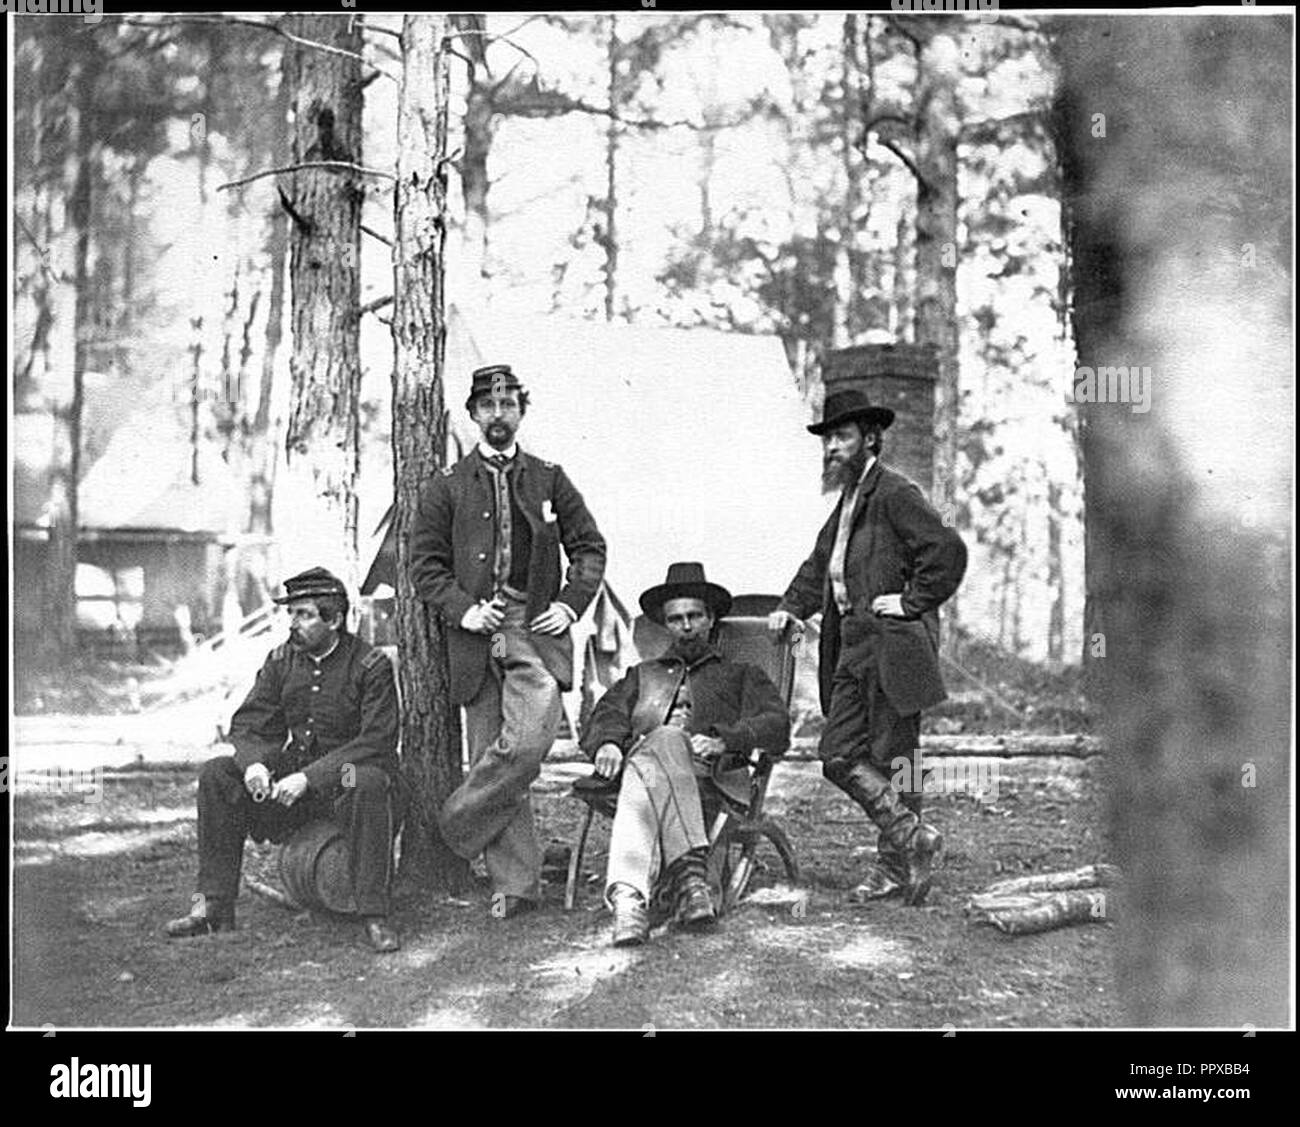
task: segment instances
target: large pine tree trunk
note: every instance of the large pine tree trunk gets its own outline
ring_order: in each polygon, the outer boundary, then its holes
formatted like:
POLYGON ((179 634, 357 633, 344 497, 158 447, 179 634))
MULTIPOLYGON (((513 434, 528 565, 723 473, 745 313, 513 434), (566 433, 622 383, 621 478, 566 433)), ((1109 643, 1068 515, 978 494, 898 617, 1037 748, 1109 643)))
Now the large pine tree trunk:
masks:
POLYGON ((863 284, 862 255, 858 247, 858 231, 866 225, 864 180, 867 170, 855 144, 863 128, 860 85, 861 71, 858 16, 852 12, 844 16, 842 28, 840 132, 841 162, 845 180, 845 195, 837 239, 833 274, 832 347, 839 348, 849 347, 863 328, 860 314, 865 297, 858 289, 863 284))
MULTIPOLYGON (((936 386, 933 499, 941 511, 952 512, 955 504, 959 415, 959 339, 957 321, 956 264, 958 193, 957 141, 960 123, 956 95, 960 51, 953 37, 942 26, 925 36, 918 63, 918 98, 915 154, 918 176, 915 239, 916 284, 915 342, 938 346, 939 376, 936 386)), ((955 641, 959 596, 952 597, 942 610, 947 627, 943 644, 948 650, 955 641)))
MULTIPOLYGON (((54 447, 50 465, 49 544, 44 584, 42 655, 46 661, 67 661, 76 651, 76 572, 79 519, 78 493, 81 469, 82 423, 84 378, 89 362, 93 304, 90 290, 89 261, 95 168, 95 139, 89 121, 97 76, 97 64, 88 60, 80 65, 73 85, 73 108, 68 120, 76 135, 71 145, 74 162, 74 180, 67 211, 73 242, 73 272, 72 361, 69 384, 59 381, 60 392, 52 397, 54 447)), ((89 59, 99 58, 91 51, 89 59)))
MULTIPOLYGON (((485 284, 489 277, 489 195, 491 184, 489 177, 489 158, 498 123, 498 111, 493 95, 491 79, 482 60, 483 44, 480 36, 477 53, 467 41, 466 46, 470 58, 464 127, 463 153, 459 161, 465 216, 462 244, 466 265, 465 277, 472 285, 485 284)), ((485 21, 481 15, 460 17, 468 31, 485 31, 485 21)))
POLYGON ((462 779, 459 711, 450 705, 444 623, 421 600, 410 583, 409 537, 422 485, 443 466, 447 440, 444 416, 443 372, 446 330, 444 308, 448 62, 446 50, 447 18, 439 14, 406 15, 401 40, 403 67, 397 116, 398 150, 395 197, 394 294, 393 444, 396 487, 396 621, 399 641, 403 766, 415 796, 403 833, 400 875, 403 883, 458 889, 468 882, 468 866, 446 848, 436 828, 436 813, 462 779))
MULTIPOLYGON (((285 445, 285 475, 277 487, 286 497, 277 510, 292 522, 280 521, 282 566, 289 571, 320 564, 336 572, 354 592, 358 584, 356 479, 358 471, 360 357, 359 351, 360 223, 364 185, 357 173, 310 168, 294 173, 289 195, 294 214, 290 238, 292 352, 290 363, 292 391, 285 445)), ((337 161, 360 164, 362 152, 362 92, 360 59, 296 45, 291 52, 290 88, 294 114, 293 162, 337 161)), ((354 15, 317 15, 293 17, 290 30, 303 38, 360 54, 363 41, 354 15)))
MULTIPOLYGON (((270 284, 256 409, 253 416, 251 433, 248 532, 269 535, 273 529, 273 494, 276 459, 272 413, 277 358, 281 344, 283 331, 285 276, 289 244, 288 213, 278 198, 269 215, 266 244, 270 284)), ((291 64, 287 52, 282 62, 280 80, 272 111, 275 121, 274 137, 283 136, 287 142, 291 64)))
POLYGON ((1145 370, 1146 392, 1081 404, 1088 530, 1087 580, 1092 606, 1090 646, 1108 739, 1114 859, 1126 873, 1119 911, 1119 986, 1134 1025, 1286 1025, 1289 1015, 1290 617, 1290 518, 1293 444, 1290 244, 1291 22, 1282 19, 1199 17, 1134 20, 1061 20, 1058 138, 1070 215, 1074 326, 1080 371, 1111 365, 1145 370))

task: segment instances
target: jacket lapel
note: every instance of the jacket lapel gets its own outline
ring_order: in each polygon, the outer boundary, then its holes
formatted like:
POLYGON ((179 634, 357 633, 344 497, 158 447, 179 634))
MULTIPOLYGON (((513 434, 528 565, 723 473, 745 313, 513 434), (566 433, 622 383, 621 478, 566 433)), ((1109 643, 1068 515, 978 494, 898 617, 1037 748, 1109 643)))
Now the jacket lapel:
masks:
POLYGON ((878 457, 864 479, 859 490, 851 522, 851 529, 856 528, 863 517, 867 501, 875 489, 879 481, 881 472, 881 464, 878 457))

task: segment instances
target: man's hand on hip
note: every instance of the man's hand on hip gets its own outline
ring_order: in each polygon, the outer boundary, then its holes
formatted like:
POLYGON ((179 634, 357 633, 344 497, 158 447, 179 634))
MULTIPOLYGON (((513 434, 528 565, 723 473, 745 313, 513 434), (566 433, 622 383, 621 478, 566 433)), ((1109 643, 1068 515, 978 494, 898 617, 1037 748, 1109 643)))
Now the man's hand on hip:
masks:
POLYGON ((302 772, 296 772, 285 777, 277 782, 272 790, 271 798, 286 807, 290 807, 304 795, 308 788, 308 779, 302 772))
POLYGON ((504 618, 504 608, 496 598, 491 602, 481 602, 469 608, 461 620, 461 628, 473 633, 490 634, 499 628, 504 618))
POLYGON ((618 772, 622 764, 623 756, 621 749, 614 743, 606 743, 598 749, 595 759, 595 772, 603 778, 613 778, 618 772))
POLYGON ((872 602, 871 607, 873 613, 878 616, 896 618, 906 618, 902 603, 902 595, 900 593, 877 596, 872 602))
POLYGON ((565 604, 555 602, 545 611, 532 620, 529 627, 532 632, 556 636, 564 635, 574 620, 569 610, 565 604))

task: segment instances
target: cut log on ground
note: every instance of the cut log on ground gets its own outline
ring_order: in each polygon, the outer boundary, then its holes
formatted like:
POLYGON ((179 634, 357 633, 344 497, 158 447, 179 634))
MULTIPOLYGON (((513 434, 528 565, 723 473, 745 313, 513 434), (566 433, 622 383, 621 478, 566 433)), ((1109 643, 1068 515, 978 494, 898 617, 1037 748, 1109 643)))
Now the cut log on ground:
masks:
POLYGON ((1119 872, 1117 867, 1105 863, 1085 866, 1072 871, 1036 874, 999 881, 989 886, 981 896, 987 898, 1076 889, 1086 889, 1113 885, 1118 882, 1119 872))

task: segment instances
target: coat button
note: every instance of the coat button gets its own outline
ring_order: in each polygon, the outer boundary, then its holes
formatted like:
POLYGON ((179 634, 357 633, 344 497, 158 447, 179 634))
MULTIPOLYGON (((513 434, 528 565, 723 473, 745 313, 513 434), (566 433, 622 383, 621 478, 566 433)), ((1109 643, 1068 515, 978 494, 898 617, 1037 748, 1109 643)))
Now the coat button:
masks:
POLYGON ((319 692, 320 690, 320 686, 318 685, 313 685, 312 687, 312 691, 315 692, 319 692))
POLYGON ((491 515, 490 511, 484 511, 482 515, 484 519, 490 519, 491 515))
POLYGON ((480 561, 486 561, 486 553, 479 553, 478 557, 480 561))

